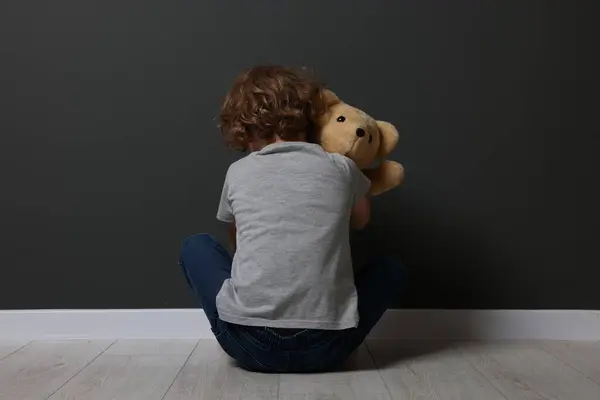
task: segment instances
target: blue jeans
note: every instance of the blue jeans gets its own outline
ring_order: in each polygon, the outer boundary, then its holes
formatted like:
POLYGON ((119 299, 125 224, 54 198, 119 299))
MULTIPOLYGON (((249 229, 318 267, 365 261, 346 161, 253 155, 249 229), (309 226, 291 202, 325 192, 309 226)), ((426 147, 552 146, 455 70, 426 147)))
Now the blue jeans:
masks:
POLYGON ((211 236, 206 234, 199 234, 188 237, 181 248, 179 261, 189 285, 201 302, 214 334, 224 351, 235 360, 244 369, 261 372, 315 372, 339 369, 351 353, 363 342, 367 335, 390 306, 397 295, 405 287, 406 271, 399 263, 386 259, 366 265, 355 277, 358 299, 359 325, 355 328, 340 330, 289 329, 244 326, 233 324, 220 320, 216 305, 216 298, 225 280, 231 277, 232 256, 211 236))

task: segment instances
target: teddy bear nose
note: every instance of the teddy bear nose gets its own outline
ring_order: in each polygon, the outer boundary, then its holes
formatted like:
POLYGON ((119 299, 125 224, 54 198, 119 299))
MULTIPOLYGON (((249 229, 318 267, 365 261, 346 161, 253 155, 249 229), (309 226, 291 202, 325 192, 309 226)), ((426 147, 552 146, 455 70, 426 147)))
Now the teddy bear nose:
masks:
POLYGON ((359 127, 356 131, 356 135, 360 138, 364 137, 366 133, 364 129, 360 128, 359 127))

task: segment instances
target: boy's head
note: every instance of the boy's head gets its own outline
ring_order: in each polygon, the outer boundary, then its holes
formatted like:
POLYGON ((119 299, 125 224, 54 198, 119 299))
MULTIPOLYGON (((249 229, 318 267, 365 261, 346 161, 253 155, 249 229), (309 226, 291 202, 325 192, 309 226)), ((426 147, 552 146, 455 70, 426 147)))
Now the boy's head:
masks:
POLYGON ((279 140, 288 141, 312 141, 316 132, 316 122, 327 111, 322 85, 305 72, 279 66, 260 66, 249 69, 238 76, 224 100, 220 114, 220 128, 229 148, 244 151, 258 149, 265 145, 279 140))

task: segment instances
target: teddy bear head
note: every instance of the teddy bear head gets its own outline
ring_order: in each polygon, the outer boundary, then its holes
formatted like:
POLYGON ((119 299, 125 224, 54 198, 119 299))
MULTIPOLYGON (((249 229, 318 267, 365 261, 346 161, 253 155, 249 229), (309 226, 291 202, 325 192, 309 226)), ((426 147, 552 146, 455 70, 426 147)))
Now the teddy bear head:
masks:
POLYGON ((376 120, 361 110, 339 100, 333 92, 326 91, 325 96, 328 106, 328 112, 322 118, 320 122, 319 143, 328 152, 342 154, 352 159, 360 169, 364 169, 370 166, 378 159, 385 158, 394 148, 398 141, 398 133, 394 126, 387 122, 376 120))

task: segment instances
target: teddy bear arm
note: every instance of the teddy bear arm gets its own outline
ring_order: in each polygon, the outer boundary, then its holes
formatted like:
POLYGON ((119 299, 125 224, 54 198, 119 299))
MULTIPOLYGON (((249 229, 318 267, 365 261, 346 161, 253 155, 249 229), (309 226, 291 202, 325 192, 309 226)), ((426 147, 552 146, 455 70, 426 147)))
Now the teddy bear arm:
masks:
POLYGON ((401 164, 390 160, 382 162, 377 168, 362 171, 371 181, 371 188, 369 193, 372 195, 379 195, 400 185, 404 178, 404 169, 401 164))

